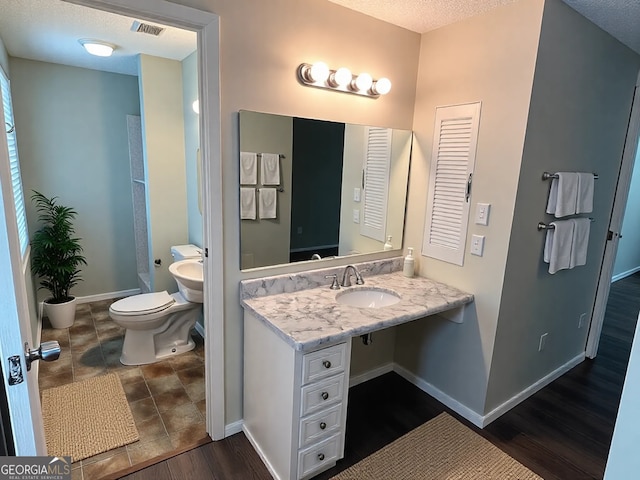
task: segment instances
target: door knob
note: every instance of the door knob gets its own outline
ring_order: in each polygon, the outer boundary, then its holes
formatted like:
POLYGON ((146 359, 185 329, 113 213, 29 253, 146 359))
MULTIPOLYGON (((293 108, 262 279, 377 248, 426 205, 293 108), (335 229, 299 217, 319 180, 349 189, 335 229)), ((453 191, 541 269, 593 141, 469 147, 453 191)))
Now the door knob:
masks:
POLYGON ((28 342, 25 345, 25 362, 28 370, 30 370, 32 361, 41 360, 48 362, 57 360, 60 355, 61 349, 58 341, 47 341, 41 343, 40 347, 36 349, 30 349, 28 342))

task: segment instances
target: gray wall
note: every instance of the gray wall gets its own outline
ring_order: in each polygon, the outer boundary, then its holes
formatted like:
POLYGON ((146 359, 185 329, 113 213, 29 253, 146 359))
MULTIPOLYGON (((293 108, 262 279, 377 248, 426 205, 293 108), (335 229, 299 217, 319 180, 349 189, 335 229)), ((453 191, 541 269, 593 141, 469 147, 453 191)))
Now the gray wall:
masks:
POLYGON ((619 241, 613 272, 613 279, 616 280, 640 270, 640 145, 636 155, 629 195, 623 220, 622 231, 623 236, 619 241))
POLYGON ((605 242, 630 111, 633 91, 640 63, 640 57, 558 0, 546 0, 517 196, 506 269, 485 412, 491 410, 584 351, 588 328, 578 328, 579 315, 586 312, 590 318, 605 242), (582 171, 599 173, 595 189, 593 219, 586 265, 551 275, 542 260, 545 233, 535 231, 538 221, 552 222, 553 216, 544 215, 550 183, 541 180, 542 171, 582 171), (548 332, 545 350, 538 352, 540 335, 548 332))
POLYGON ((137 288, 133 232, 132 207, 126 123, 126 115, 140 115, 137 82, 135 77, 64 66, 15 58, 10 58, 12 86, 19 150, 30 232, 36 229, 36 215, 29 199, 31 190, 35 189, 48 196, 58 196, 61 203, 77 210, 76 232, 81 238, 88 264, 82 271, 83 281, 72 291, 77 297, 137 288))
POLYGON ((2 38, 0 38, 0 65, 7 75, 8 76, 10 75, 9 70, 9 57, 3 42, 2 38))

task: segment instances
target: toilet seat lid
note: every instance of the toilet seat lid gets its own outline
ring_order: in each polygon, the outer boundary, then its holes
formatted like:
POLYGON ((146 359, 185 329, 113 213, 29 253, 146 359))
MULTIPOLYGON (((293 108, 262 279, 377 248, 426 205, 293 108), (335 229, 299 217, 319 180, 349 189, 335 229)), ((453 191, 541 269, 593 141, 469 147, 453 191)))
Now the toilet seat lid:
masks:
POLYGON ((109 308, 114 312, 123 315, 138 315, 155 313, 164 310, 174 303, 175 299, 166 291, 134 295, 114 302, 109 308))

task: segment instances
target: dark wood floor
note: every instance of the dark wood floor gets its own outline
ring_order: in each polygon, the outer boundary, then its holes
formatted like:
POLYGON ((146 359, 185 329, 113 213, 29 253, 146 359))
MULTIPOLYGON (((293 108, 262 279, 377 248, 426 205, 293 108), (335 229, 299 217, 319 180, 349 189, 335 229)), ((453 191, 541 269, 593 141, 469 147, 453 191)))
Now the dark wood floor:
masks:
MULTIPOLYGON (((640 273, 616 282, 612 286, 597 359, 585 361, 498 419, 483 430, 478 429, 456 415, 434 399, 393 373, 388 374, 351 389, 349 399, 345 457, 332 469, 315 478, 325 480, 442 412, 447 411, 507 453, 547 480, 571 480, 602 479, 612 435, 640 304, 640 273)), ((243 434, 239 433, 222 441, 210 443, 122 478, 129 480, 175 480, 187 478, 244 479, 271 479, 269 474, 243 434)))

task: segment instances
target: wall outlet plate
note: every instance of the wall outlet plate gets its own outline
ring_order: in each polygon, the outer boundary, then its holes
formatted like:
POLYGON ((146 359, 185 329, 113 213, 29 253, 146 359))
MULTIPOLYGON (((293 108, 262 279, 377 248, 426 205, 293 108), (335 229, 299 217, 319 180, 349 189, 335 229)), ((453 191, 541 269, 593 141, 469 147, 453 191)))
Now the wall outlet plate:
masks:
POLYGON ((353 222, 356 223, 360 223, 360 210, 358 209, 354 209, 353 212, 353 222))
POLYGON ((477 203, 476 207, 475 218, 475 223, 481 225, 488 225, 491 205, 487 203, 477 203))
POLYGON ((483 256, 484 245, 485 237, 481 235, 472 235, 471 245, 470 252, 471 254, 479 256, 483 256))

